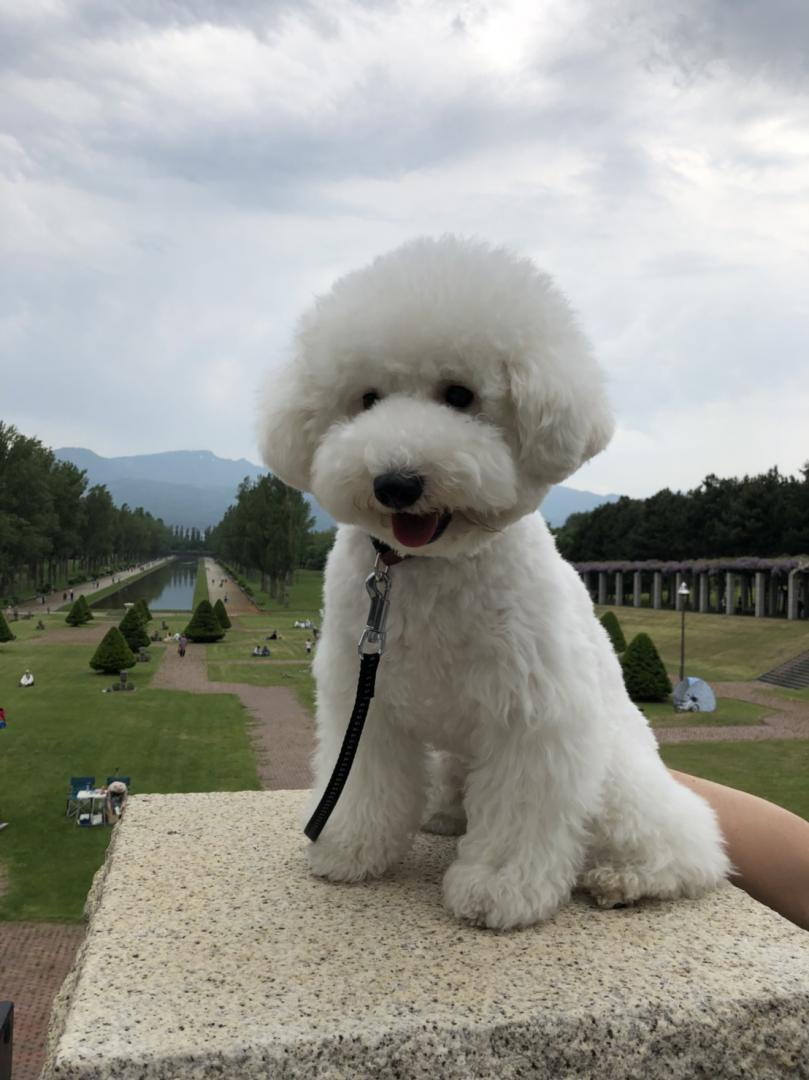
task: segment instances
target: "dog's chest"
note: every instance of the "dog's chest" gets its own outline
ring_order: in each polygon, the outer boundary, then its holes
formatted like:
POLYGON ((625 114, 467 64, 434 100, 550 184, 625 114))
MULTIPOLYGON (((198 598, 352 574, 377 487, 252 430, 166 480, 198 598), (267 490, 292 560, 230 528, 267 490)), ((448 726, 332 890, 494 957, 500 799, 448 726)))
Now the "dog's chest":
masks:
POLYGON ((509 625, 505 609, 488 590, 482 590, 464 575, 440 572, 440 567, 407 567, 401 568, 392 586, 385 658, 379 670, 376 693, 380 704, 395 709, 402 723, 434 733, 439 726, 454 743, 450 729, 456 721, 465 726, 484 708, 497 680, 498 657, 503 653, 501 646, 509 625))

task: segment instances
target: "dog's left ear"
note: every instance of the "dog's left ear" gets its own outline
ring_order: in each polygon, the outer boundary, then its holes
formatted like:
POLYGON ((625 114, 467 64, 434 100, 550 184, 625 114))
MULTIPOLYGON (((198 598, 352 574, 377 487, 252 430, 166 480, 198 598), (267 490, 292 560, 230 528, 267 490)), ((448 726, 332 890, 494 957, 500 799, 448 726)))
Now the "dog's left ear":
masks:
POLYGON ((614 429, 614 420, 604 383, 604 377, 587 342, 562 298, 558 297, 561 304, 540 340, 526 345, 525 349, 507 359, 506 365, 516 416, 520 447, 520 459, 526 469, 541 482, 552 484, 562 481, 608 445, 614 429))

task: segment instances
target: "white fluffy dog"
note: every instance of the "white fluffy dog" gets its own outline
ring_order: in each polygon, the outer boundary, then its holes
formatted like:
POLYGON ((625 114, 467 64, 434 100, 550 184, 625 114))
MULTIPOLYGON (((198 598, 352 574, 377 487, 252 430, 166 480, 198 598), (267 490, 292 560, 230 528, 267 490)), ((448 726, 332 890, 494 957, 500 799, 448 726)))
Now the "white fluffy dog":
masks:
POLYGON ((387 648, 353 770, 333 815, 309 853, 312 871, 335 881, 353 881, 382 873, 402 856, 423 819, 431 815, 434 831, 465 831, 444 881, 444 902, 455 915, 492 928, 522 927, 551 917, 579 882, 605 907, 648 897, 694 896, 720 882, 730 869, 715 817, 706 803, 669 777, 645 719, 628 697, 614 651, 576 572, 561 559, 537 508, 549 489, 606 446, 614 426, 599 369, 564 297, 531 262, 485 244, 448 237, 413 241, 338 281, 299 323, 294 358, 270 383, 261 418, 264 459, 277 476, 314 496, 341 524, 326 570, 324 626, 316 658, 318 740, 314 805, 332 772, 354 702, 358 671, 357 644, 369 609, 363 582, 374 565, 373 537, 407 558, 393 567, 387 648))

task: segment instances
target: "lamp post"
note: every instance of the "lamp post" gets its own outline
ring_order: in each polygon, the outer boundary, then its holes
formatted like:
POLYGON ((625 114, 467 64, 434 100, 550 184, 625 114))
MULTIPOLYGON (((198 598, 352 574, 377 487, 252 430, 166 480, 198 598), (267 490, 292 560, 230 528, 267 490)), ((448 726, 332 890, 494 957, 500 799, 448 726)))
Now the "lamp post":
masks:
POLYGON ((681 601, 681 630, 679 682, 682 682, 685 676, 685 616, 688 599, 690 591, 684 580, 682 581, 678 589, 677 594, 681 601))

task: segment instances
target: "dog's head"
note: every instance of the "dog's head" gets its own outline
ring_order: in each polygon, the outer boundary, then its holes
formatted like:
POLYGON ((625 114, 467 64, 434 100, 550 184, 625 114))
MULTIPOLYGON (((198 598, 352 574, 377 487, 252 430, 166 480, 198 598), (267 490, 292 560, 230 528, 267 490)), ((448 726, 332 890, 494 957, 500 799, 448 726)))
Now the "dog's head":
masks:
POLYGON ((607 444, 613 425, 600 371, 567 303, 548 278, 528 260, 481 243, 448 237, 413 241, 340 280, 300 319, 292 361, 268 380, 261 415, 261 446, 266 464, 288 484, 310 492, 337 521, 356 524, 403 553, 444 556, 475 550, 486 537, 537 508, 551 485, 564 479, 607 444))

